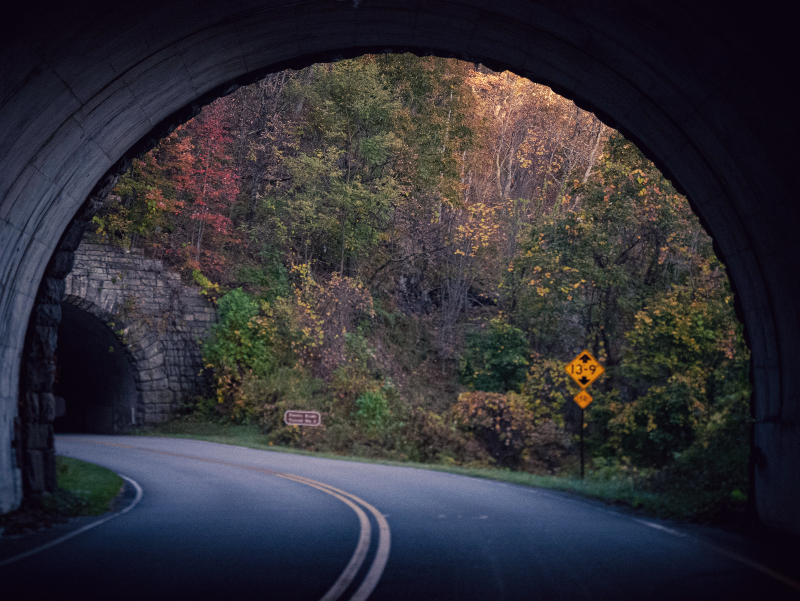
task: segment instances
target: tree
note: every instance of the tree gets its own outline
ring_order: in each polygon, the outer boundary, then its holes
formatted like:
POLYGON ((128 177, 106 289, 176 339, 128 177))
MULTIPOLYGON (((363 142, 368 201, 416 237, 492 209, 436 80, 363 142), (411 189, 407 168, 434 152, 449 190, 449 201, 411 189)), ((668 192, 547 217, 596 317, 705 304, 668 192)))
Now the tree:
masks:
POLYGON ((238 193, 239 177, 230 149, 232 141, 228 131, 229 121, 227 102, 223 99, 205 108, 200 115, 184 127, 193 144, 183 146, 181 159, 185 165, 177 179, 176 191, 187 204, 187 210, 191 219, 197 223, 196 235, 192 233, 193 245, 196 249, 195 262, 200 265, 204 234, 209 230, 224 235, 229 234, 231 222, 226 210, 235 202, 238 193))
POLYGON ((719 428, 726 421, 737 420, 741 426, 734 436, 741 439, 745 435, 749 402, 748 357, 740 325, 736 321, 730 306, 732 299, 727 286, 707 287, 699 292, 686 286, 677 286, 653 299, 635 317, 635 326, 626 335, 629 344, 623 365, 624 374, 640 392, 630 403, 610 405, 609 409, 613 416, 609 422, 610 444, 642 463, 662 467, 672 462, 674 456, 688 449, 710 429, 719 428))
MULTIPOLYGON (((330 414, 334 428, 317 433, 339 451, 358 444, 411 457, 485 461, 488 453, 503 465, 552 472, 569 465, 569 439, 580 413, 571 400, 576 391, 562 364, 585 346, 606 365, 607 374, 593 386, 594 403, 587 409, 588 450, 611 465, 624 464, 678 478, 703 473, 704 486, 732 491, 742 480, 747 425, 748 355, 734 314, 725 271, 687 201, 629 141, 548 88, 514 76, 450 59, 382 54, 274 74, 204 108, 199 117, 166 138, 119 181, 119 202, 97 217, 98 232, 119 243, 140 245, 218 293, 224 318, 208 349, 218 392, 234 414, 257 420, 277 432, 285 403, 308 403, 330 414)), ((292 441, 292 432, 281 430, 281 440, 292 441)))
POLYGON ((467 337, 467 347, 461 358, 460 369, 462 381, 473 390, 503 393, 510 391, 519 392, 519 387, 525 382, 527 371, 528 342, 522 330, 504 322, 501 318, 494 318, 487 323, 481 324, 481 328, 470 332, 467 337))

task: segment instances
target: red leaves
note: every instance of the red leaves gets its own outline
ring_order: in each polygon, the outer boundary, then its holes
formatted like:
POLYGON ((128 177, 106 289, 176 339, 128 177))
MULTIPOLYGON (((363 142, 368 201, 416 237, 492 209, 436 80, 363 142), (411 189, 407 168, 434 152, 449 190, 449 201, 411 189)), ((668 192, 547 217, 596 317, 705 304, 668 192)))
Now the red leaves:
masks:
POLYGON ((195 247, 193 265, 207 264, 207 268, 213 270, 221 268, 219 249, 228 239, 232 223, 228 213, 238 194, 240 178, 232 153, 233 140, 230 134, 231 122, 228 108, 231 98, 223 98, 204 108, 200 115, 176 131, 173 136, 176 141, 173 146, 174 152, 168 167, 171 172, 177 196, 172 209, 175 214, 188 216, 189 222, 185 222, 187 237, 192 240, 195 247))
MULTIPOLYGON (((208 209, 204 211, 196 211, 191 215, 191 219, 203 222, 213 228, 214 231, 223 234, 229 233, 229 227, 231 224, 231 220, 223 214, 213 213, 208 209)), ((208 206, 205 202, 201 206, 208 206)))

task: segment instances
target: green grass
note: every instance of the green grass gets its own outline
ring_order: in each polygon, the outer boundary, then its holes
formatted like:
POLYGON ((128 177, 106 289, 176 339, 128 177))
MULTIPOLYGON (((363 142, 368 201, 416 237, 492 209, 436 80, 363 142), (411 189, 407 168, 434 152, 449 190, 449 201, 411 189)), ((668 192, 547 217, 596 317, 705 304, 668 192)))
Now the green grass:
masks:
POLYGON ((696 520, 703 517, 702 510, 695 499, 679 495, 666 495, 637 490, 630 480, 597 480, 590 476, 583 480, 573 476, 544 476, 518 471, 478 467, 466 467, 453 464, 441 464, 405 462, 323 452, 316 452, 270 444, 268 435, 261 432, 257 426, 224 424, 182 419, 164 423, 151 428, 138 431, 138 435, 193 439, 239 446, 255 449, 385 465, 408 467, 449 473, 571 493, 613 504, 631 507, 651 515, 688 520, 696 520))
POLYGON ((98 515, 109 511, 111 503, 120 491, 123 480, 111 470, 76 459, 58 456, 56 464, 59 490, 54 493, 39 495, 25 499, 19 508, 11 512, 0 515, 0 535, 19 535, 49 527, 56 522, 62 522, 71 517, 94 515, 98 515))
POLYGON ((118 495, 123 484, 123 479, 109 469, 75 459, 58 456, 57 461, 58 483, 60 489, 69 492, 82 501, 82 515, 97 515, 108 511, 112 500, 118 495))

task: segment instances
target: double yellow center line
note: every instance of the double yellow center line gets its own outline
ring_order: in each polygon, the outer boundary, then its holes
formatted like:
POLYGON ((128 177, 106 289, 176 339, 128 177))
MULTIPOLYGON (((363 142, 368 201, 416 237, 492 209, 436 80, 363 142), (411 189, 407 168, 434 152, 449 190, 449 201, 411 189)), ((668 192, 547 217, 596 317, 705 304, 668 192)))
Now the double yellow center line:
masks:
POLYGON ((371 524, 363 509, 372 514, 378 525, 378 547, 372 563, 363 581, 348 601, 365 601, 377 586, 389 557, 391 539, 389 526, 384 516, 373 506, 362 499, 345 491, 321 482, 293 474, 230 462, 122 444, 82 439, 75 439, 75 442, 83 442, 143 451, 169 456, 251 471, 290 480, 319 490, 334 497, 348 506, 356 513, 360 524, 360 534, 356 548, 349 562, 336 581, 320 601, 337 601, 344 592, 352 583, 365 560, 369 549, 371 537, 371 524))

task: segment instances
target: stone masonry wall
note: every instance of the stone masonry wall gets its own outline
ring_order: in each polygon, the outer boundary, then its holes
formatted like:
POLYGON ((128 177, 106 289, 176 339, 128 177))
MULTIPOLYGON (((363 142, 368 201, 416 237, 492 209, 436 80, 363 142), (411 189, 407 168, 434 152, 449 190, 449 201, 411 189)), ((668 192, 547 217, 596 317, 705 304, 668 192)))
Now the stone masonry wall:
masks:
POLYGON ((178 274, 168 271, 161 261, 145 258, 141 251, 128 251, 117 247, 82 242, 76 251, 73 268, 65 280, 64 301, 90 313, 110 326, 127 350, 135 376, 138 395, 136 423, 152 424, 165 420, 177 406, 202 392, 203 381, 199 374, 202 369, 200 341, 207 335, 209 328, 216 320, 216 313, 212 303, 199 294, 199 288, 182 285, 178 274))

